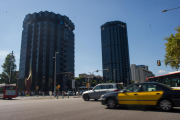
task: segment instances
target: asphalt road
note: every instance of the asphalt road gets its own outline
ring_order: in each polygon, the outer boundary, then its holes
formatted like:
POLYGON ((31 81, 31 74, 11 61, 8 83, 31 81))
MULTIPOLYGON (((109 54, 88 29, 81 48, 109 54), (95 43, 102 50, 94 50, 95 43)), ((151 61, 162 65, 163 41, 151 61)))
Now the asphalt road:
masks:
POLYGON ((50 97, 38 97, 40 98, 34 97, 18 97, 18 98, 10 100, 4 100, 0 99, 0 120, 180 120, 180 108, 176 108, 171 112, 162 112, 155 108, 149 108, 123 107, 115 109, 109 109, 108 110, 106 106, 101 105, 100 101, 96 101, 92 100, 88 101, 85 101, 81 98, 73 98, 73 97, 62 99, 54 99, 56 98, 50 99, 50 97))

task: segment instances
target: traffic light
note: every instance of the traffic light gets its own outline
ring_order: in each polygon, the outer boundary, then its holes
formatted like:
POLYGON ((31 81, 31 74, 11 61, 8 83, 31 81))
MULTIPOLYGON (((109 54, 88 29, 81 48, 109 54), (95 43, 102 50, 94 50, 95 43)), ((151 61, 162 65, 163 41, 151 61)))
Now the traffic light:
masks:
POLYGON ((161 61, 159 60, 157 60, 157 65, 160 66, 161 66, 161 61))
POLYGON ((109 72, 109 68, 107 68, 107 72, 109 72))

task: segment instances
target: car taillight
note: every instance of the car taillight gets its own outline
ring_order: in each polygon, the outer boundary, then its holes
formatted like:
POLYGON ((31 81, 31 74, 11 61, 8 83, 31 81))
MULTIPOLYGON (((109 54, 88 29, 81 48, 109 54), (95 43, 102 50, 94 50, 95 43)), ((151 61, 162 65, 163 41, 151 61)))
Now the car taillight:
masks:
POLYGON ((116 91, 120 91, 118 90, 113 90, 116 91))

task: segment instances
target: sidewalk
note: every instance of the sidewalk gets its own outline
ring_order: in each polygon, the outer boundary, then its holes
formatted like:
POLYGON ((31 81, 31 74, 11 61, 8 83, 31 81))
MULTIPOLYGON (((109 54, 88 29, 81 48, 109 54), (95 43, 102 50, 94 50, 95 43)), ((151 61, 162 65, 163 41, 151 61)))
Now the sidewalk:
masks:
POLYGON ((27 99, 63 99, 77 98, 83 98, 80 96, 81 97, 77 96, 69 96, 70 97, 68 98, 68 96, 58 96, 58 98, 57 97, 56 95, 56 97, 52 96, 51 97, 47 95, 45 96, 40 96, 36 95, 38 96, 18 96, 17 98, 24 99, 28 100, 27 99))

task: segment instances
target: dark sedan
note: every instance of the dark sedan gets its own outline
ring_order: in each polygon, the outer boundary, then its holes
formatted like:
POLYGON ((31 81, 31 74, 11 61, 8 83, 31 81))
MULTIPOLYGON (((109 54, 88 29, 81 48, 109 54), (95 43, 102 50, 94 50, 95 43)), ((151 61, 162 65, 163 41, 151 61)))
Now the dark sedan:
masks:
POLYGON ((105 105, 107 104, 107 107, 110 108, 115 108, 117 104, 118 105, 143 105, 156 106, 160 108, 161 110, 165 111, 169 111, 174 107, 180 107, 180 90, 178 89, 173 89, 163 84, 154 82, 150 82, 152 83, 139 83, 133 84, 129 86, 125 89, 121 91, 118 93, 110 93, 102 95, 100 99, 102 104, 105 105))
POLYGON ((117 98, 118 94, 124 90, 124 89, 118 92, 112 92, 105 94, 102 95, 100 99, 102 105, 107 105, 108 108, 115 108, 118 103, 117 98))

